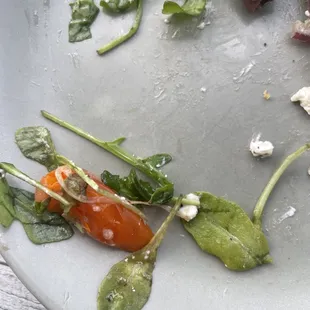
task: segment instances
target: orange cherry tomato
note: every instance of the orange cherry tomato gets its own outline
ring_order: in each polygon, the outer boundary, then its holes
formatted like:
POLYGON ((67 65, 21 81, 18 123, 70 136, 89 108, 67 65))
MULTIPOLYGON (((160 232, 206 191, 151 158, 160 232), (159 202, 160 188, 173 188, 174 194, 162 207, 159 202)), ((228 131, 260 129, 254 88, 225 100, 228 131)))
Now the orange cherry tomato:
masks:
MULTIPOLYGON (((89 236, 107 245, 114 246, 127 251, 136 251, 147 245, 153 236, 153 232, 140 216, 109 198, 104 197, 87 185, 86 192, 86 197, 93 201, 96 197, 100 198, 100 203, 86 203, 78 202, 76 206, 72 207, 67 215, 73 222, 78 223, 82 226, 89 236)), ((55 171, 52 171, 42 178, 41 183, 55 192, 62 193, 62 189, 55 176, 55 171)), ((63 213, 58 201, 51 199, 47 209, 52 212, 63 213)), ((44 192, 37 190, 35 195, 36 201, 42 201, 48 197, 44 192)), ((91 175, 92 179, 98 184, 100 188, 110 191, 111 193, 115 193, 95 177, 91 175)), ((64 180, 66 178, 63 174, 64 180)))

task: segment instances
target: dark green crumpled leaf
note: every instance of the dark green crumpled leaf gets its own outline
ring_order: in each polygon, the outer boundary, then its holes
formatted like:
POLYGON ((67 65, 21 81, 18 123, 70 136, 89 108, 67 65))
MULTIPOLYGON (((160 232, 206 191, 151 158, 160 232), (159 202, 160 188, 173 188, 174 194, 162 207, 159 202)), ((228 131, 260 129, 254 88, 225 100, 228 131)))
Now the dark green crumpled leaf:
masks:
POLYGON ((262 231, 256 226, 252 222, 248 216, 241 207, 234 203, 206 192, 198 192, 196 193, 200 198, 201 205, 197 216, 192 220, 188 222, 182 221, 185 228, 192 236, 202 250, 207 252, 221 259, 227 268, 234 270, 245 270, 253 268, 257 266, 271 262, 271 258, 269 254, 269 248, 267 240, 262 231))
POLYGON ((69 24, 69 42, 77 42, 85 40, 91 38, 92 36, 90 29, 91 25, 97 16, 99 9, 95 4, 93 0, 76 0, 75 2, 70 4, 72 11, 72 16, 71 20, 69 24))
POLYGON ((165 185, 156 189, 152 195, 150 199, 150 203, 155 204, 164 204, 170 201, 173 197, 174 192, 174 188, 173 184, 168 184, 166 185, 165 185))
POLYGON ((115 191, 118 195, 123 196, 128 199, 132 201, 138 201, 149 202, 155 204, 163 204, 171 200, 173 196, 174 188, 173 184, 169 184, 161 186, 162 187, 153 188, 150 183, 139 179, 134 169, 132 169, 130 173, 127 177, 122 178, 118 175, 114 175, 109 172, 105 170, 101 175, 101 179, 104 184, 108 186, 115 191))
POLYGON ((148 164, 154 168, 158 169, 169 163, 172 159, 171 155, 162 153, 164 154, 156 154, 146 158, 142 160, 143 162, 148 164))
POLYGON ((100 6, 104 7, 105 9, 110 11, 113 12, 123 12, 127 10, 131 7, 136 3, 136 0, 101 0, 100 2, 100 6))
POLYGON ((180 13, 189 15, 196 16, 200 15, 204 10, 206 5, 207 0, 185 0, 184 4, 181 7, 178 3, 171 1, 165 1, 163 6, 162 13, 165 14, 180 14, 180 13))
POLYGON ((73 231, 70 225, 60 215, 46 211, 39 216, 36 214, 34 206, 34 194, 21 189, 10 187, 9 186, 5 178, 0 178, 0 224, 6 227, 10 226, 14 219, 19 220, 22 224, 29 239, 36 244, 41 244, 60 241, 68 239, 73 235, 73 231))
POLYGON ((15 136, 16 143, 24 156, 39 163, 43 165, 50 171, 58 167, 58 163, 57 161, 55 147, 48 129, 41 126, 36 127, 25 127, 20 129, 16 131, 15 136))

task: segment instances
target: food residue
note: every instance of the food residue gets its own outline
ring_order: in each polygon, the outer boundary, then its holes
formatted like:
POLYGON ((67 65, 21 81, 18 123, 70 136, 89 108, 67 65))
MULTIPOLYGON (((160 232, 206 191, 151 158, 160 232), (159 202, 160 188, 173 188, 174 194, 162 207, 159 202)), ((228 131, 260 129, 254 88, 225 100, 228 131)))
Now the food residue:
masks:
POLYGON ((272 143, 269 141, 261 141, 260 138, 261 138, 261 134, 258 134, 256 137, 251 140, 249 149, 253 156, 256 157, 268 157, 272 155, 274 147, 272 143))
POLYGON ((265 100, 269 100, 271 96, 269 92, 266 90, 263 92, 263 96, 265 100))
POLYGON ((310 87, 304 87, 299 90, 291 97, 291 101, 294 102, 300 102, 300 106, 303 107, 306 112, 310 115, 310 87))

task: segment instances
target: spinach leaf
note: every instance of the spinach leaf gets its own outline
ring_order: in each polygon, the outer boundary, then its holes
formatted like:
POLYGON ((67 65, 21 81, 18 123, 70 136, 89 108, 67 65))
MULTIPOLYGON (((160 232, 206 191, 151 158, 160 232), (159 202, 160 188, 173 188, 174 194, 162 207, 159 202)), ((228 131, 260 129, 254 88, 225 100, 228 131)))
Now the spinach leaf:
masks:
POLYGON ((141 310, 148 300, 151 292, 152 282, 152 274, 154 269, 157 256, 157 251, 166 233, 167 229, 177 212, 181 204, 181 196, 177 201, 174 207, 149 244, 142 249, 128 256, 123 260, 112 267, 107 275, 100 285, 97 300, 98 310, 141 310))
POLYGON ((34 206, 34 194, 27 191, 9 186, 5 178, 3 176, 0 180, 0 224, 5 227, 9 227, 13 220, 19 220, 22 224, 29 239, 36 244, 42 244, 52 242, 56 242, 70 238, 73 234, 73 231, 70 225, 59 215, 45 211, 40 216, 36 214, 34 206))
POLYGON ((28 127, 22 128, 16 131, 15 136, 16 143, 24 156, 39 163, 43 165, 50 171, 58 167, 58 163, 54 145, 49 131, 46 127, 38 126, 36 127, 28 127))
POLYGON ((205 8, 207 0, 185 0, 184 4, 181 7, 178 3, 171 1, 165 1, 163 6, 162 13, 165 14, 181 14, 179 13, 195 16, 197 16, 201 14, 205 8))
POLYGON ((268 242, 260 228, 256 227, 241 207, 234 203, 218 197, 206 192, 198 192, 196 193, 200 198, 201 205, 197 216, 192 220, 188 222, 182 220, 185 229, 190 233, 201 249, 221 259, 227 268, 234 270, 247 270, 263 264, 272 262, 269 253, 268 242))
POLYGON ((69 24, 69 42, 77 42, 82 41, 88 39, 92 37, 90 27, 93 22, 97 16, 99 9, 95 4, 93 0, 76 0, 75 2, 70 4, 72 11, 72 18, 69 24))
POLYGON ((100 6, 101 6, 110 11, 115 12, 123 12, 129 9, 135 2, 136 4, 136 0, 103 0, 101 1, 100 2, 100 6))
POLYGON ((43 244, 57 242, 65 240, 71 238, 73 234, 73 231, 71 227, 68 223, 64 222, 63 224, 59 225, 54 225, 41 223, 39 224, 23 224, 24 229, 29 239, 35 244, 43 244))
POLYGON ((10 226, 14 219, 15 211, 13 207, 13 197, 8 184, 4 176, 1 176, 0 181, 0 194, 1 192, 0 199, 0 224, 7 228, 8 227, 10 226))
POLYGON ((142 160, 144 163, 148 164, 152 167, 158 169, 169 163, 172 159, 171 155, 167 154, 156 154, 142 160))

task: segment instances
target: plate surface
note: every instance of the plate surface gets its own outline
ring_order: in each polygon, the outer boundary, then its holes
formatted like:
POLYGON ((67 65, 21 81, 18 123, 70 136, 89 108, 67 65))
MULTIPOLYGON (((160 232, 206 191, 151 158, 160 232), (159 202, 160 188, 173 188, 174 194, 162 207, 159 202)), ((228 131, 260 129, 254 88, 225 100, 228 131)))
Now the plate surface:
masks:
MULTIPOLYGON (((237 202, 250 213, 266 182, 284 157, 309 140, 309 116, 299 107, 290 103, 290 95, 303 86, 309 86, 309 47, 290 41, 289 36, 292 22, 303 16, 303 9, 297 1, 276 1, 255 15, 250 15, 243 9, 241 0, 219 0, 208 6, 212 12, 207 18, 212 23, 202 30, 196 29, 200 21, 196 19, 166 25, 161 14, 162 1, 145 1, 143 23, 137 36, 125 45, 103 57, 98 57, 95 52, 97 48, 131 26, 132 14, 121 17, 111 17, 100 13, 92 28, 93 39, 76 44, 68 44, 67 33, 70 10, 66 1, 11 0, 5 3, 0 13, 1 46, 0 51, 1 145, 0 160, 12 162, 37 179, 45 172, 42 167, 24 158, 14 144, 14 131, 23 126, 44 125, 50 128, 58 150, 81 166, 98 173, 105 169, 122 174, 129 171, 129 167, 102 150, 41 118, 38 111, 45 109, 55 114, 103 139, 113 139, 119 136, 128 136, 124 146, 137 155, 144 156, 159 152, 169 152, 175 160, 164 169, 170 179, 175 181, 177 192, 188 193, 194 190, 206 190, 237 202), (259 132, 276 146, 273 157, 263 160, 252 159, 247 147, 252 135, 259 132), (266 88, 271 94, 271 100, 265 101, 262 94, 266 88)), ((229 271, 216 259, 200 251, 178 221, 174 221, 160 250, 154 276, 153 291, 145 309, 288 309, 310 309, 309 288, 310 234, 308 156, 303 156, 287 170, 269 201, 264 218, 264 226, 275 263, 242 274, 229 271), (290 205, 297 209, 295 216, 280 223, 279 219, 287 210, 290 205)), ((92 310, 96 308, 96 297, 98 285, 113 264, 125 256, 124 252, 105 247, 78 233, 69 241, 43 246, 35 246, 29 242, 20 224, 15 222, 7 231, 0 227, 2 254, 19 277, 41 302, 49 309, 92 310)), ((149 210, 150 220, 154 229, 159 226, 165 215, 161 210, 149 210)))

